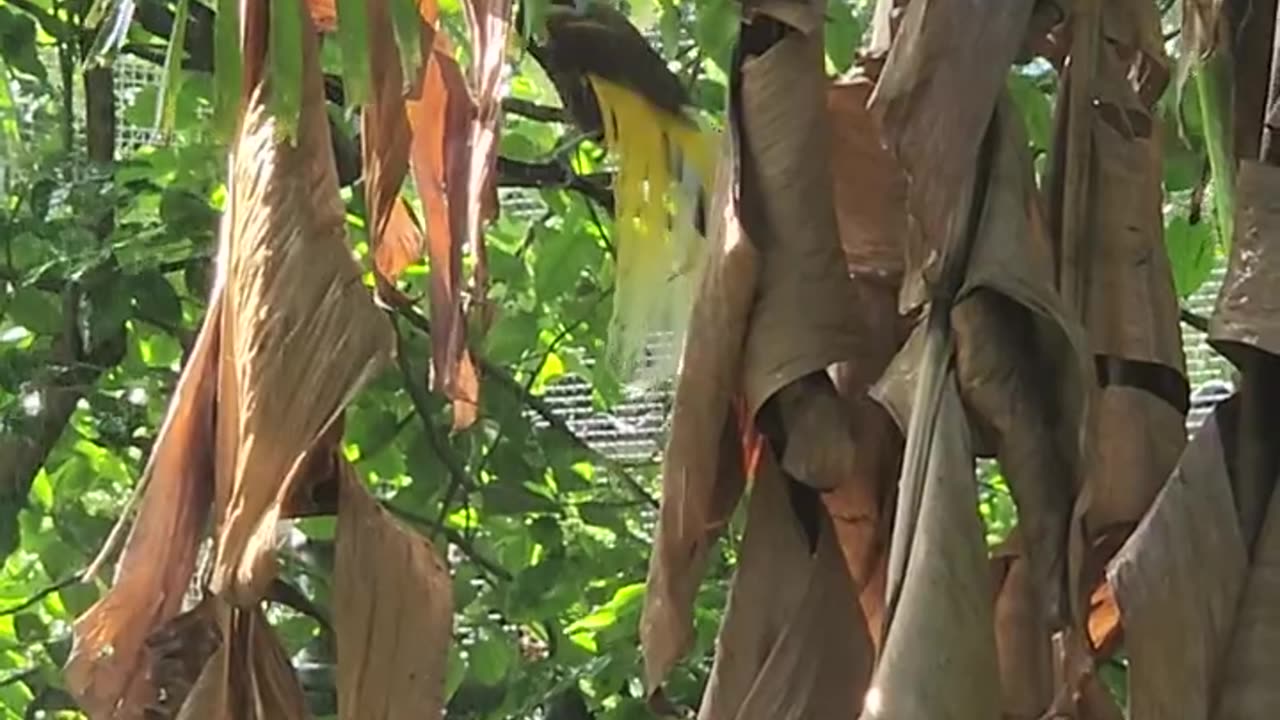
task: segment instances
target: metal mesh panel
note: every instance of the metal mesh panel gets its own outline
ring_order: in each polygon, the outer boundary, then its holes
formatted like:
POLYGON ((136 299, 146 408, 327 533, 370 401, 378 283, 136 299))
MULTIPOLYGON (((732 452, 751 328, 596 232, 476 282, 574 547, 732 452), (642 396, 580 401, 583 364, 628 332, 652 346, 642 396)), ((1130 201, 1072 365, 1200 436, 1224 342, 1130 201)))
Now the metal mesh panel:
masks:
MULTIPOLYGON (((1234 388, 1234 366, 1210 346, 1205 334, 1183 323, 1182 328, 1188 378, 1191 386, 1191 405, 1187 420, 1188 429, 1192 430, 1200 426, 1217 403, 1229 397, 1234 388)), ((1227 264, 1224 258, 1214 269, 1209 278, 1186 302, 1188 309, 1203 317, 1211 317, 1217 296, 1225 276, 1227 264)))

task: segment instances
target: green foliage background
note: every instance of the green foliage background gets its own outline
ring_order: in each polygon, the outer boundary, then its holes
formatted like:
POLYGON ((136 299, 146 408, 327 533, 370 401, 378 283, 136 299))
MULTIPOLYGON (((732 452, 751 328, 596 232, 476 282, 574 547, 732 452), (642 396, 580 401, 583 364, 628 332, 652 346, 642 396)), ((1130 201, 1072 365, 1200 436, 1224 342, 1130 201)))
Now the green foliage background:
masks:
MULTIPOLYGON (((81 400, 29 490, 0 486, 0 714, 5 718, 76 717, 58 671, 69 651, 70 624, 106 586, 69 582, 93 557, 131 493, 165 410, 180 364, 204 312, 219 212, 225 199, 225 148, 216 118, 214 77, 165 60, 165 42, 134 27, 108 39, 123 59, 141 55, 167 67, 165 82, 117 97, 121 124, 163 130, 149 143, 119 154, 115 168, 96 167, 85 159, 79 66, 92 52, 88 0, 0 0, 0 246, 0 445, 41 432, 44 382, 76 385, 81 400), (55 363, 56 347, 72 332, 85 347, 74 366, 55 363), (110 212, 114 229, 103 239, 94 230, 110 212)), ((439 397, 425 395, 429 425, 417 413, 411 392, 422 390, 429 340, 406 324, 411 373, 391 369, 360 396, 347 414, 346 453, 382 499, 401 517, 450 546, 457 614, 448 686, 450 718, 648 718, 641 699, 636 628, 653 528, 656 466, 607 463, 560 430, 534 427, 529 400, 568 372, 590 380, 599 409, 618 403, 624 392, 601 359, 612 285, 608 217, 575 192, 538 188, 513 198, 487 234, 498 320, 477 351, 512 382, 485 384, 480 423, 448 437, 448 410, 439 397), (459 467, 475 486, 456 488, 459 467)), ((738 9, 732 0, 636 0, 628 7, 714 122, 726 101, 726 67, 738 9)), ((1195 111, 1184 133, 1167 132, 1168 245, 1181 295, 1203 282, 1221 252, 1210 213, 1195 223, 1189 210, 1205 156, 1195 111)), ((503 157, 533 162, 562 161, 584 176, 608 168, 600 148, 563 126, 508 113, 500 143, 503 157)), ((332 647, 313 618, 276 604, 272 609, 320 718, 333 713, 332 647)), ((734 558, 733 542, 721 544, 698 607, 696 657, 673 681, 669 694, 679 704, 697 705, 734 558)), ((309 520, 297 523, 285 537, 284 575, 323 609, 328 602, 333 521, 309 520)), ((1053 70, 1040 62, 1021 68, 1009 81, 1037 151, 1047 151, 1052 131, 1053 70)), ((828 68, 833 75, 850 69, 868 21, 868 2, 839 0, 829 7, 828 68)), ((1014 522, 1014 508, 997 467, 983 466, 981 512, 996 543, 1014 522)), ((551 85, 531 57, 515 56, 509 94, 544 106, 559 104, 551 85)), ((359 67, 359 44, 327 42, 324 63, 332 74, 359 67)), ((367 252, 360 191, 345 189, 350 230, 357 252, 367 252)), ((448 28, 461 31, 460 10, 456 0, 441 2, 448 28)), ((425 266, 409 271, 410 290, 424 294, 425 266)), ((166 6, 184 18, 200 0, 181 0, 166 6)), ((334 112, 349 135, 352 112, 334 112)), ((1175 128, 1172 95, 1163 104, 1175 128)))

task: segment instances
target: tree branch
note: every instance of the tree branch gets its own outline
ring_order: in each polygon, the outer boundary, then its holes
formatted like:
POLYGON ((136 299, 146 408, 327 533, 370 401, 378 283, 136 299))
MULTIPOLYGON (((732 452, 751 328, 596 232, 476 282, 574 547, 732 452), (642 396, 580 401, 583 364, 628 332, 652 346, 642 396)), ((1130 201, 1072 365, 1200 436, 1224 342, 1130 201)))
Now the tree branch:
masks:
MULTIPOLYGON (((586 442, 541 398, 534 394, 520 383, 504 368, 476 354, 475 361, 484 379, 490 380, 521 401, 547 422, 550 428, 564 437, 596 463, 615 475, 640 499, 652 508, 658 508, 659 503, 636 479, 625 464, 603 453, 586 442)), ((412 308, 404 307, 396 311, 410 324, 425 334, 430 335, 430 324, 428 319, 412 308)))
POLYGON ((552 162, 534 163, 503 157, 498 157, 498 181, 501 186, 514 187, 560 188, 579 192, 603 207, 612 214, 614 210, 613 197, 608 187, 611 177, 609 173, 601 173, 585 176, 575 174, 567 165, 552 162))
POLYGON ((504 111, 537 121, 562 123, 569 122, 570 119, 563 108, 548 106, 517 98, 507 97, 502 102, 502 107, 504 111))

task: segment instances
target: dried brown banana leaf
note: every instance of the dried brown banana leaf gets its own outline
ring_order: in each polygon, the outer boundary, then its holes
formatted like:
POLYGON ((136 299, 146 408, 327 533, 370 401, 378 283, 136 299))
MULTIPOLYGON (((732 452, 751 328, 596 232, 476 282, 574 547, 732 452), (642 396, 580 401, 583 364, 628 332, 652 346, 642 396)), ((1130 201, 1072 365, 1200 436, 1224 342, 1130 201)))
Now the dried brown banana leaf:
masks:
POLYGON ((391 354, 391 325, 360 280, 361 272, 346 241, 345 214, 333 165, 316 38, 304 30, 302 106, 295 145, 281 137, 280 121, 267 111, 271 79, 263 76, 252 87, 233 152, 223 257, 226 278, 221 310, 220 374, 218 392, 217 482, 219 522, 211 590, 246 608, 257 602, 274 575, 273 540, 281 509, 309 449, 367 377, 391 354))
POLYGON ((113 585, 100 600, 76 620, 73 629, 73 648, 65 670, 68 687, 85 711, 97 720, 126 720, 142 717, 143 708, 157 701, 158 690, 152 678, 156 658, 145 639, 179 614, 193 574, 213 495, 214 405, 219 338, 217 312, 219 304, 216 299, 178 383, 170 408, 140 482, 145 486, 145 496, 117 567, 113 585))
POLYGON ((995 637, 993 629, 992 588, 983 529, 976 508, 977 498, 973 474, 973 455, 965 416, 952 376, 946 377, 925 478, 918 530, 911 546, 901 596, 889 625, 882 652, 861 717, 865 720, 967 720, 999 717, 1001 701, 995 637))
POLYGON ((393 519, 368 492, 350 465, 344 463, 341 477, 334 577, 334 611, 336 628, 338 717, 344 720, 391 720, 417 716, 438 718, 444 713, 445 669, 452 637, 453 590, 450 574, 432 543, 393 519))
POLYGON ((872 648, 863 619, 856 611, 857 589, 848 574, 828 516, 818 507, 816 548, 794 508, 796 483, 784 477, 767 451, 752 485, 739 561, 717 643, 717 656, 697 715, 703 720, 814 720, 854 716, 859 711, 871 672, 872 648))
POLYGON ((680 375, 677 380, 670 432, 663 459, 661 508, 649 569, 640 633, 645 662, 645 683, 648 693, 657 691, 666 675, 691 647, 693 602, 705 568, 708 552, 737 504, 745 483, 739 428, 731 407, 738 392, 742 349, 758 272, 759 254, 741 229, 728 172, 720 171, 709 219, 709 251, 689 322, 689 337, 698 339, 683 346, 680 375))

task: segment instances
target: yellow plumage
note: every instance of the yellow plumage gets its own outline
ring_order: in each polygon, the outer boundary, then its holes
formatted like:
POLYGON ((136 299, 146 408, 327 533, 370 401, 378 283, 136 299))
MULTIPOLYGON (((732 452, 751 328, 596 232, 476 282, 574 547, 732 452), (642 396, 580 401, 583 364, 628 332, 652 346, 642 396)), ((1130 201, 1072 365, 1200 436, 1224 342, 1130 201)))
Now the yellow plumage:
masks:
POLYGON ((614 304, 609 333, 609 359, 625 380, 658 380, 674 372, 674 362, 644 365, 639 362, 649 338, 656 332, 672 332, 676 356, 681 345, 706 246, 694 223, 698 193, 708 191, 714 176, 715 133, 699 128, 692 120, 663 111, 628 89, 597 76, 588 75, 602 113, 605 145, 617 159, 618 171, 615 180, 615 246, 616 254, 614 304))

